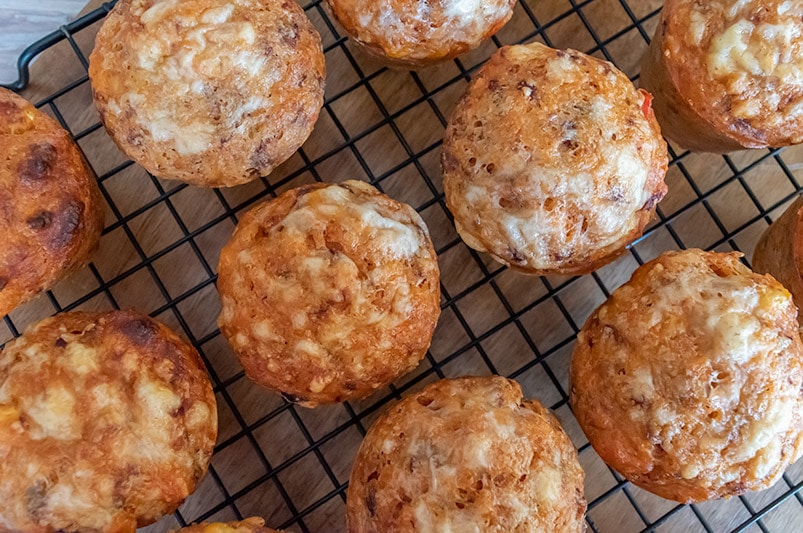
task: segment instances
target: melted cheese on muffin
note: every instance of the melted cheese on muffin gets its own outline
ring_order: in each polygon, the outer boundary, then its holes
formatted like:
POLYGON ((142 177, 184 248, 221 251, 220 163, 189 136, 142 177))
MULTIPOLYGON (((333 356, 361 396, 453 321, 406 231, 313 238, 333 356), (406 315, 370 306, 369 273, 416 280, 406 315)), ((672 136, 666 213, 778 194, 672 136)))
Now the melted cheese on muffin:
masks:
POLYGON ((22 337, 7 344, 0 355, 0 496, 5 504, 0 509, 0 529, 40 532, 74 529, 85 531, 129 531, 151 523, 172 511, 191 493, 208 466, 217 431, 216 405, 211 387, 198 354, 164 326, 146 317, 126 311, 105 314, 67 313, 43 321, 29 328, 22 337))
POLYGON ((439 311, 438 266, 426 226, 413 209, 390 199, 363 182, 348 181, 341 184, 308 186, 292 191, 254 209, 243 220, 221 256, 219 288, 223 305, 219 324, 241 359, 249 375, 264 385, 275 388, 308 405, 364 395, 417 364, 428 347, 439 311))
POLYGON ((583 476, 574 448, 554 417, 538 403, 522 400, 520 387, 512 381, 494 376, 439 381, 394 406, 370 428, 359 451, 351 474, 347 506, 349 530, 355 533, 366 531, 499 531, 582 531, 585 502, 582 494, 583 476))
POLYGON ((319 35, 296 3, 283 0, 244 0, 229 2, 222 0, 121 0, 110 13, 99 33, 89 68, 96 103, 108 132, 124 152, 158 177, 177 179, 204 186, 232 186, 269 173, 292 154, 308 136, 321 108, 323 97, 324 60, 319 35))
POLYGON ((665 35, 665 52, 673 57, 670 68, 678 81, 678 89, 690 101, 698 102, 698 112, 713 124, 729 124, 734 131, 761 145, 781 145, 794 144, 803 141, 803 4, 786 0, 759 1, 755 0, 672 0, 665 35))
POLYGON ((577 417, 600 456, 634 483, 661 496, 682 501, 695 501, 738 494, 767 487, 780 477, 784 468, 803 453, 800 386, 803 382, 802 348, 797 328, 797 314, 789 293, 773 279, 752 273, 738 261, 738 256, 693 250, 667 253, 638 269, 629 283, 618 289, 592 316, 579 335, 571 372, 573 404, 577 417))
POLYGON ((614 258, 631 240, 638 236, 666 190, 663 180, 667 162, 666 148, 649 108, 648 94, 636 90, 627 78, 610 64, 574 51, 558 51, 536 43, 503 48, 481 69, 451 117, 444 142, 443 163, 445 196, 461 237, 474 249, 488 252, 502 262, 530 273, 586 273, 614 258))
POLYGON ((441 0, 427 1, 393 0, 378 2, 364 2, 352 0, 328 0, 333 12, 348 33, 369 51, 405 66, 422 66, 455 56, 477 46, 485 39, 497 32, 511 17, 514 2, 510 0, 441 0))

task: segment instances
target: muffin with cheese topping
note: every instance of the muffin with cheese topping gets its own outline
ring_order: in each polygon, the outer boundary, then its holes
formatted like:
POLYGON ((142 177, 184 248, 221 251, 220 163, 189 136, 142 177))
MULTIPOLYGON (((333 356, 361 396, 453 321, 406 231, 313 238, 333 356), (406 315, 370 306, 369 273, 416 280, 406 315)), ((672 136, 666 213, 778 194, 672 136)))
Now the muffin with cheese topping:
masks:
POLYGON ((575 450, 556 418, 536 401, 523 400, 520 385, 499 375, 443 380, 430 385, 419 393, 403 399, 380 417, 368 431, 356 457, 350 478, 347 502, 347 526, 351 533, 373 532, 434 531, 533 532, 554 531, 564 533, 584 531, 585 500, 583 490, 584 475, 575 450))
POLYGON ((99 242, 104 221, 103 201, 95 178, 69 134, 54 120, 22 98, 0 87, 0 141, 3 147, 3 156, 0 160, 0 318, 20 305, 88 263, 99 242))
POLYGON ((650 107, 650 94, 636 90, 628 78, 611 64, 572 50, 557 50, 535 43, 502 48, 481 68, 451 115, 443 144, 442 165, 446 201, 460 235, 469 247, 488 253, 503 264, 530 274, 586 274, 613 260, 641 234, 667 190, 664 180, 667 167, 667 150, 650 107))
POLYGON ((570 370, 570 399, 576 418, 600 457, 636 485, 660 496, 681 502, 693 502, 739 495, 747 491, 766 489, 780 479, 786 467, 803 455, 803 350, 798 330, 797 311, 788 292, 772 277, 753 273, 739 261, 740 255, 689 250, 665 253, 637 269, 630 280, 592 314, 578 336, 570 370))
POLYGON ((144 315, 125 311, 106 313, 64 313, 30 326, 21 337, 8 343, 0 353, 0 502, 0 530, 44 533, 60 531, 131 532, 176 510, 207 470, 217 433, 216 400, 199 354, 167 327, 144 315))
POLYGON ((798 197, 775 222, 762 234, 755 248, 752 265, 756 272, 770 274, 782 283, 791 293, 795 302, 799 307, 803 302, 803 195, 798 197))
POLYGON ((265 526, 265 521, 261 518, 252 517, 241 521, 222 523, 202 523, 193 525, 180 529, 178 533, 281 533, 278 531, 265 526))
POLYGON ((392 0, 368 2, 353 0, 326 0, 335 16, 349 36, 369 53, 396 67, 419 68, 453 58, 476 47, 499 31, 512 16, 515 0, 491 0, 487 1, 469 0, 392 0))
POLYGON ((245 213, 220 257, 218 287, 222 302, 219 325, 251 380, 282 393, 286 399, 308 407, 363 397, 414 368, 427 352, 440 311, 439 273, 437 259, 426 226, 415 210, 386 196, 364 182, 348 181, 334 185, 314 184, 296 188, 245 213))
POLYGON ((309 136, 323 103, 325 66, 320 37, 297 3, 291 0, 120 0, 109 14, 99 32, 90 59, 89 73, 96 105, 106 129, 123 152, 157 177, 178 180, 204 187, 234 186, 265 176, 294 153, 309 136))
POLYGON ((782 0, 667 0, 649 50, 643 62, 640 84, 655 95, 655 112, 665 135, 682 147, 695 151, 720 153, 747 148, 777 147, 801 143, 803 137, 803 7, 801 3, 782 0))

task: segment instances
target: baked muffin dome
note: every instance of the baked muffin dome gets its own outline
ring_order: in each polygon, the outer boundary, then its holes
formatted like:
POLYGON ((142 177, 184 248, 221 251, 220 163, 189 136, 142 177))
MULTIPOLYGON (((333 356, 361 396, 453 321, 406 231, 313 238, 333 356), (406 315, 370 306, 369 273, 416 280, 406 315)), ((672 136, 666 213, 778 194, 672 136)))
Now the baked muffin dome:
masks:
MULTIPOLYGON (((803 196, 799 196, 786 210, 762 235, 755 248, 752 265, 756 272, 770 274, 783 284, 791 293, 795 302, 799 307, 803 302, 803 196)), ((799 321, 802 316, 798 315, 799 321)))
POLYGON ((326 0, 335 16, 349 36, 367 51, 393 66, 414 68, 426 66, 455 57, 476 47, 499 31, 511 18, 516 0, 467 1, 463 0, 391 0, 367 2, 355 0, 326 0))
POLYGON ((797 144, 803 141, 803 4, 782 0, 667 0, 648 54, 643 62, 640 84, 655 95, 655 112, 665 136, 687 149, 706 152, 726 152, 740 149, 797 144))
POLYGON ((131 312, 64 313, 30 326, 21 337, 8 343, 0 354, 0 501, 0 529, 36 533, 63 531, 102 532, 132 532, 175 510, 193 490, 208 466, 217 432, 217 417, 214 393, 197 352, 168 328, 146 316, 131 312))
POLYGON ((79 150, 66 131, 55 121, 22 98, 0 87, 0 139, 4 155, 0 160, 0 318, 40 292, 51 287, 67 275, 88 263, 100 240, 104 215, 102 198, 95 179, 79 150))
POLYGON ((666 192, 664 181, 668 160, 666 146, 650 108, 650 94, 635 89, 629 79, 611 64, 572 50, 560 51, 537 43, 502 48, 479 70, 449 120, 442 152, 443 179, 447 205, 453 214, 457 231, 469 247, 488 253, 503 264, 530 274, 586 274, 613 260, 625 247, 639 236, 666 192))
POLYGON ((803 452, 803 357, 795 307, 788 292, 770 276, 755 274, 739 262, 740 255, 689 250, 665 253, 636 270, 630 281, 615 291, 608 300, 594 312, 580 332, 570 367, 570 398, 576 418, 600 457, 636 485, 660 496, 683 503, 733 496, 770 487, 803 452))
POLYGON ((220 257, 218 287, 223 305, 218 324, 250 378, 262 385, 279 391, 288 399, 308 407, 363 397, 414 368, 426 353, 440 312, 439 272, 435 253, 425 223, 411 207, 391 199, 364 182, 348 181, 336 185, 315 184, 293 189, 245 214, 220 257))
POLYGON ((179 530, 180 533, 281 533, 265 526, 265 521, 261 518, 253 517, 240 521, 225 523, 204 523, 192 525, 179 530))
POLYGON ((385 532, 409 531, 560 532, 584 532, 585 500, 583 494, 584 475, 573 446, 554 416, 536 401, 523 400, 520 386, 516 382, 497 376, 443 380, 430 385, 421 392, 403 399, 380 417, 369 430, 359 450, 350 478, 347 502, 348 530, 353 533, 380 531, 385 532))
POLYGON ((89 70, 96 106, 111 137, 123 152, 154 175, 207 187, 234 186, 268 174, 297 150, 309 136, 323 103, 325 66, 320 37, 297 3, 289 0, 181 0, 120 0, 109 14, 97 36, 89 70))

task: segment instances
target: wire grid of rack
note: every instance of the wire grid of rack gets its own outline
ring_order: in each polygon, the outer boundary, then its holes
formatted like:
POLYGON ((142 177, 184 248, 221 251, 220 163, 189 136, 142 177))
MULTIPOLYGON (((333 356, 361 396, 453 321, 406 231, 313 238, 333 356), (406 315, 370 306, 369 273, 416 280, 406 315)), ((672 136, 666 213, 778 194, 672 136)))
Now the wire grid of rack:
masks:
POLYGON ((0 322, 0 343, 17 336, 26 325, 59 311, 137 307, 179 330, 199 349, 209 369, 219 404, 220 434, 209 473, 179 511, 147 529, 161 532, 200 520, 231 520, 253 515, 264 516, 270 526, 300 531, 335 531, 344 529, 347 481, 352 461, 366 428, 390 403, 436 379, 458 375, 496 373, 518 379, 527 394, 553 409, 575 444, 586 473, 587 525, 591 532, 668 531, 800 531, 803 520, 803 460, 792 466, 773 489, 729 500, 686 506, 663 500, 632 486, 601 462, 578 428, 567 403, 567 369, 575 335, 589 314, 641 264, 667 249, 691 247, 744 252, 748 261, 758 236, 800 190, 799 170, 803 168, 803 149, 749 151, 723 156, 691 154, 670 147, 669 194, 658 208, 658 219, 622 258, 591 275, 575 278, 533 278, 516 274, 466 247, 456 235, 443 199, 438 162, 441 139, 449 112, 473 73, 500 45, 537 40, 559 48, 571 47, 610 60, 637 82, 640 59, 659 18, 661 0, 519 0, 512 21, 481 48, 449 63, 415 73, 384 69, 352 47, 321 0, 303 6, 323 38, 328 70, 326 103, 313 135, 301 150, 270 176, 236 189, 204 190, 157 179, 121 156, 104 132, 93 109, 86 68, 95 33, 114 1, 102 6, 31 46, 21 57, 17 91, 28 85, 28 66, 34 56, 60 48, 58 68, 73 73, 65 83, 36 97, 36 105, 59 120, 78 142, 96 172, 107 204, 107 220, 100 250, 91 265, 0 322), (366 400, 310 410, 292 405, 247 381, 214 324, 219 308, 214 286, 218 253, 244 210, 287 189, 311 181, 337 181, 361 178, 416 208, 430 227, 442 270, 442 316, 429 353, 416 371, 366 400))

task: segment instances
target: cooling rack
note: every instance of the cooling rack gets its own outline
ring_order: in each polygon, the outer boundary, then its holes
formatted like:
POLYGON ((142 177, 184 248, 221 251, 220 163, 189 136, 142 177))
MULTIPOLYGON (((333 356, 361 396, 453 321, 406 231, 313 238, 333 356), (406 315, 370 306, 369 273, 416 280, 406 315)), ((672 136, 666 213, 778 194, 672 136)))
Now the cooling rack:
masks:
POLYGON ((305 532, 344 530, 347 482, 352 460, 367 427, 389 404, 435 380, 458 375, 498 373, 519 380, 527 394, 554 410, 575 444, 586 473, 587 525, 592 532, 679 531, 800 531, 803 520, 803 460, 792 466, 774 488, 734 499, 686 506, 664 500, 630 485, 600 461, 575 422, 567 402, 567 368, 576 333, 590 313, 641 264, 665 250, 689 247, 744 252, 747 264, 759 235, 801 189, 799 175, 803 165, 803 148, 739 152, 724 156, 691 154, 670 146, 669 193, 660 205, 656 221, 622 258, 589 276, 533 278, 514 273, 461 244, 444 203, 438 161, 440 144, 448 115, 475 70, 501 45, 537 40, 558 48, 574 48, 611 61, 637 81, 640 61, 659 18, 661 0, 519 0, 512 21, 484 46, 451 62, 415 73, 385 69, 353 48, 321 0, 302 4, 322 36, 328 69, 326 102, 313 135, 297 154, 268 177, 234 189, 204 190, 159 180, 125 159, 105 134, 92 107, 86 66, 96 31, 115 2, 105 3, 28 48, 19 59, 20 78, 9 86, 27 96, 71 132, 95 170, 107 205, 107 220, 99 252, 90 266, 0 321, 0 344, 16 336, 29 324, 59 311, 137 307, 182 332, 200 350, 209 370, 219 404, 220 434, 208 476, 177 512, 146 530, 163 532, 198 520, 231 520, 254 515, 265 517, 269 526, 305 532), (364 178, 395 198, 413 205, 429 225, 442 269, 442 316, 429 353, 416 371, 363 401, 309 410, 293 405, 247 381, 215 325, 219 305, 214 285, 219 252, 244 210, 289 188, 313 181, 337 181, 364 178))

